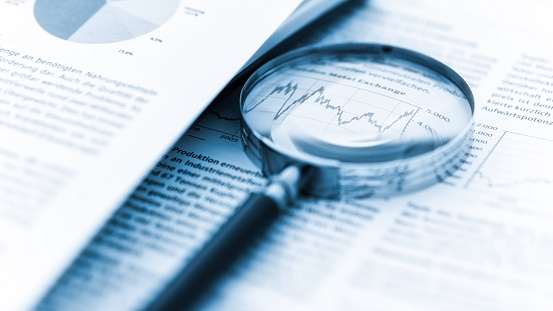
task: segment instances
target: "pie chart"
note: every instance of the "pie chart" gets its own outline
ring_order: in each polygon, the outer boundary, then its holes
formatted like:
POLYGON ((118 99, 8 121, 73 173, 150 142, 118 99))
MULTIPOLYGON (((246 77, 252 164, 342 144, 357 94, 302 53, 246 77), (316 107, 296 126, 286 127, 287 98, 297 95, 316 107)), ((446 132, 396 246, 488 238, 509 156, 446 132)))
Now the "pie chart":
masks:
POLYGON ((47 32, 59 38, 73 42, 86 43, 112 43, 131 39, 148 33, 162 25, 175 13, 178 8, 180 0, 49 0, 36 0, 34 8, 34 15, 39 25, 47 32))

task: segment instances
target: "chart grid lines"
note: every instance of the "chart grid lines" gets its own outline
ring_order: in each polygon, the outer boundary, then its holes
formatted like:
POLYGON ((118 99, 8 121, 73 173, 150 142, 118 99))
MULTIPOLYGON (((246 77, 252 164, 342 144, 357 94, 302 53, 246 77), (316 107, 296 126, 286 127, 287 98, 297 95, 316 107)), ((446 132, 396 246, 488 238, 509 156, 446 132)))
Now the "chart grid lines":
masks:
POLYGON ((480 170, 484 164, 485 163, 486 163, 488 159, 494 150, 505 135, 507 133, 505 130, 496 143, 492 148, 485 158, 480 164, 476 170, 473 174, 469 179, 465 185, 464 188, 467 188, 468 186, 472 181, 476 175, 480 170))
POLYGON ((518 191, 529 193, 544 191, 553 185, 553 165, 543 165, 550 162, 547 161, 553 159, 553 140, 536 137, 531 135, 515 133, 516 132, 505 131, 490 150, 487 155, 466 183, 464 188, 480 188, 510 191, 518 191))

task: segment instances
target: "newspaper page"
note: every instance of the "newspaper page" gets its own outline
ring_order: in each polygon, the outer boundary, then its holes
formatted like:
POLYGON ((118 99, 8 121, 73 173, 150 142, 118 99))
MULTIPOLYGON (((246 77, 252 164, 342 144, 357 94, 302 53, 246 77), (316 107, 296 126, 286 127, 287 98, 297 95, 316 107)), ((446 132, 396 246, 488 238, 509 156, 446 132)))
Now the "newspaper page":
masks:
MULTIPOLYGON (((310 43, 375 42, 408 48, 431 56, 449 65, 468 81, 476 97, 475 122, 471 148, 464 162, 452 176, 425 190, 395 197, 337 201, 303 197, 258 241, 205 297, 197 309, 206 310, 549 310, 553 307, 553 247, 553 217, 550 194, 553 189, 553 129, 553 50, 548 13, 552 11, 549 2, 470 1, 446 2, 437 0, 383 1, 353 1, 297 37, 298 46, 310 43)), ((185 262, 249 192, 264 185, 265 179, 243 153, 240 144, 238 103, 235 94, 225 101, 212 106, 161 159, 105 227, 42 301, 39 310, 68 310, 89 305, 91 310, 139 310, 161 289, 178 266, 185 262)))

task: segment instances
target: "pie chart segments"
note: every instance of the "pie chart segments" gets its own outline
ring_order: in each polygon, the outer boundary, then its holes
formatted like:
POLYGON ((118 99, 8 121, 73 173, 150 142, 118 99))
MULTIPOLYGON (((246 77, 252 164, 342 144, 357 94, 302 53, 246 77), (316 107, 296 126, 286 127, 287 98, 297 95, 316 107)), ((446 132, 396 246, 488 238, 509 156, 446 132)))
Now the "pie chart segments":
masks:
POLYGON ((127 40, 146 34, 162 25, 175 13, 178 8, 180 0, 114 0, 110 1, 102 0, 37 0, 34 9, 35 17, 38 23, 44 30, 57 37, 69 41, 83 43, 109 43, 127 40))
POLYGON ((143 19, 157 25, 161 25, 169 19, 177 9, 179 2, 172 0, 159 0, 155 1, 147 0, 113 0, 109 1, 109 5, 118 8, 136 16, 139 16, 143 19), (172 8, 170 9, 162 9, 160 8, 172 8))

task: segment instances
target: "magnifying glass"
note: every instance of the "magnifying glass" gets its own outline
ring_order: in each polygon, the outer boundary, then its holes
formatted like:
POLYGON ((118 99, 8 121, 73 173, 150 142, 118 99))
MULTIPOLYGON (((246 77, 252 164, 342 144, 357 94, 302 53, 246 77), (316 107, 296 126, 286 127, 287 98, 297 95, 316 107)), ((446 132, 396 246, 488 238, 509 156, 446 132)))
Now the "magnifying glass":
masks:
POLYGON ((409 50, 380 44, 346 44, 320 47, 309 47, 287 53, 270 61, 255 71, 243 87, 240 100, 242 120, 242 142, 245 152, 270 179, 265 189, 251 195, 211 239, 186 265, 152 306, 151 310, 172 310, 183 304, 190 304, 199 293, 202 287, 216 277, 230 259, 238 255, 243 247, 276 219, 281 211, 292 205, 299 193, 326 198, 361 198, 399 194, 421 189, 444 179, 457 169, 471 135, 474 99, 468 84, 453 70, 436 60, 409 50))

